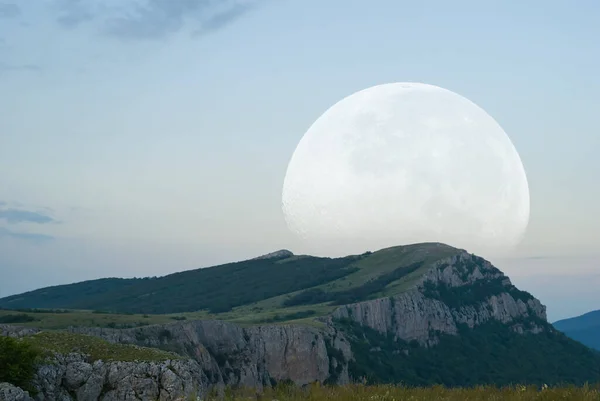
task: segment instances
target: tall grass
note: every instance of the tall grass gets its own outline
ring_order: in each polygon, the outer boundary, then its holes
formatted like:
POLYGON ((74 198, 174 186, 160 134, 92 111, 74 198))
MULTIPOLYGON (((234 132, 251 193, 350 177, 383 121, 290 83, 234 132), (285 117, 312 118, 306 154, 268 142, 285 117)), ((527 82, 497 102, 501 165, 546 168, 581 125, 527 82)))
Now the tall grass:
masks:
POLYGON ((554 401, 563 400, 586 401, 600 401, 600 386, 543 388, 522 386, 516 386, 501 388, 488 387, 462 388, 445 388, 441 386, 436 386, 425 388, 412 388, 386 385, 378 386, 353 385, 341 386, 327 386, 313 385, 303 389, 292 386, 283 386, 273 389, 266 389, 261 395, 250 389, 226 390, 224 396, 211 395, 205 398, 206 401, 215 401, 219 400, 230 401, 254 400, 261 401, 363 401, 486 401, 554 401))

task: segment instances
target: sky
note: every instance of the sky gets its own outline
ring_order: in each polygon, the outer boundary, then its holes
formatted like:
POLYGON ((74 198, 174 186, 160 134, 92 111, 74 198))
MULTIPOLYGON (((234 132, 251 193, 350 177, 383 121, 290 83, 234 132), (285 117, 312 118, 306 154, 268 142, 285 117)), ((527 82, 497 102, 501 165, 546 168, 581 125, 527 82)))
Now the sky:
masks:
POLYGON ((372 85, 401 81, 422 82, 444 87, 472 100, 498 121, 517 148, 527 174, 531 199, 530 221, 524 239, 512 255, 492 261, 522 289, 530 291, 547 306, 550 321, 600 308, 600 201, 597 110, 600 106, 600 55, 598 48, 600 4, 592 0, 578 0, 576 7, 567 1, 458 1, 328 0, 0 0, 0 297, 46 286, 110 276, 129 277, 152 276, 249 258, 282 248, 302 253, 295 236, 287 229, 281 208, 281 192, 287 164, 302 135, 325 110, 344 97, 372 85))

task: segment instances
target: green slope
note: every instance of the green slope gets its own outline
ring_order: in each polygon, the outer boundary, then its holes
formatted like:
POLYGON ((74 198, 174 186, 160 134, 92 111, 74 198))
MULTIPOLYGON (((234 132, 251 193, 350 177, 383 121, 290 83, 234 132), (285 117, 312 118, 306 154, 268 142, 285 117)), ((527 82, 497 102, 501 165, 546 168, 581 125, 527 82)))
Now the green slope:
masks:
POLYGON ((553 323, 553 326, 564 333, 571 338, 582 343, 587 346, 595 349, 600 350, 600 310, 596 310, 576 317, 561 320, 553 323))
POLYGON ((377 252, 339 258, 284 255, 274 257, 254 259, 207 268, 186 271, 156 278, 132 279, 102 279, 45 288, 0 299, 0 308, 11 309, 36 308, 57 308, 108 311, 118 313, 161 314, 206 311, 212 314, 229 314, 232 319, 236 318, 235 314, 268 313, 259 319, 280 321, 282 316, 303 317, 320 314, 328 312, 330 306, 344 302, 353 302, 404 291, 433 262, 460 251, 444 244, 427 243, 389 248, 377 252), (319 302, 299 303, 290 303, 290 299, 307 290, 335 294, 319 302), (272 311, 283 309, 276 317, 272 311))

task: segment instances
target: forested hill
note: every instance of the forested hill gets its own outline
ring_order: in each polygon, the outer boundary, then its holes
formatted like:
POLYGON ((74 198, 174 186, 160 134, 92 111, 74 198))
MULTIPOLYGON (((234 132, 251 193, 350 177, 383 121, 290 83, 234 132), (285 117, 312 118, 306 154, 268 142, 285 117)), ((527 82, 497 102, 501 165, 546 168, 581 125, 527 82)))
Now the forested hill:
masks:
POLYGON ((558 321, 553 324, 553 326, 567 335, 589 347, 600 350, 600 310, 596 310, 583 315, 558 321))
MULTIPOLYGON (((338 294, 326 298, 327 303, 344 300, 349 302, 365 300, 399 282, 423 271, 433 262, 460 252, 457 248, 437 243, 427 243, 390 248, 372 253, 336 258, 328 258, 309 256, 296 256, 288 251, 281 251, 259 258, 212 267, 181 272, 155 278, 129 279, 107 278, 45 288, 0 299, 0 308, 11 309, 36 308, 54 308, 98 310, 122 313, 142 313, 155 314, 189 312, 205 310, 215 313, 227 312, 233 308, 288 294, 285 300, 279 301, 282 306, 284 302, 298 302, 299 291, 310 289, 320 294, 324 292, 338 294)), ((390 291, 401 291, 399 287, 390 291)))
POLYGON ((115 278, 94 280, 73 284, 46 288, 18 295, 0 299, 0 306, 6 308, 52 308, 91 309, 125 313, 167 313, 186 312, 207 309, 214 313, 225 312, 233 307, 309 287, 342 277, 354 271, 349 265, 359 257, 352 257, 335 259, 308 257, 301 257, 288 260, 283 264, 279 258, 257 259, 172 274, 159 278, 119 279, 115 278))

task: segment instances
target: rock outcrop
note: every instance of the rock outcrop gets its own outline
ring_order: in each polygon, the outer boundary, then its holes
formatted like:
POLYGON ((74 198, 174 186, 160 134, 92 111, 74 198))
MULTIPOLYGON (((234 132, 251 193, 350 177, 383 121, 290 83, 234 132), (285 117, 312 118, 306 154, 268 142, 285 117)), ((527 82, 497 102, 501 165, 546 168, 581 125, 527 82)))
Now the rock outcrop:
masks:
POLYGON ((35 328, 16 326, 5 324, 0 324, 0 335, 9 337, 18 338, 31 335, 40 331, 35 328))
POLYGON ((188 400, 202 397, 208 392, 210 382, 198 364, 192 360, 167 360, 160 362, 105 362, 100 360, 91 362, 84 355, 74 353, 66 355, 57 355, 50 361, 39 367, 32 386, 39 392, 35 398, 40 401, 66 400, 96 401, 94 400, 113 401, 141 400, 153 401, 188 400))
POLYGON ((294 255, 291 251, 284 249, 276 251, 251 259, 251 260, 270 259, 281 259, 288 258, 294 256, 294 255))
POLYGON ((25 391, 18 387, 13 386, 12 384, 6 383, 0 383, 0 401, 34 401, 29 395, 29 393, 25 391))
POLYGON ((459 324, 465 324, 472 328, 493 319, 512 326, 514 330, 520 333, 526 331, 538 332, 543 329, 533 323, 537 319, 546 320, 546 309, 539 301, 528 294, 515 288, 504 274, 488 262, 465 252, 461 252, 457 255, 437 262, 418 280, 414 287, 399 295, 342 306, 333 313, 330 320, 347 318, 383 333, 393 333, 396 337, 407 341, 416 340, 425 345, 434 345, 437 340, 435 332, 457 334, 459 324), (464 291, 458 297, 460 302, 456 305, 450 298, 453 290, 464 291), (528 329, 521 323, 525 319, 531 320, 528 329), (475 290, 478 286, 484 290, 479 293, 475 290))
POLYGON ((328 350, 335 349, 350 358, 350 350, 343 340, 343 335, 331 327, 324 329, 295 325, 272 325, 243 328, 231 323, 220 321, 190 321, 164 325, 148 326, 132 329, 72 328, 71 331, 83 334, 98 336, 112 343, 120 343, 162 348, 193 358, 201 367, 211 383, 254 387, 260 389, 278 382, 290 380, 300 385, 316 382, 325 382, 330 376, 331 365, 340 372, 336 376, 336 382, 348 382, 347 370, 344 366, 344 358, 329 355, 328 350))

